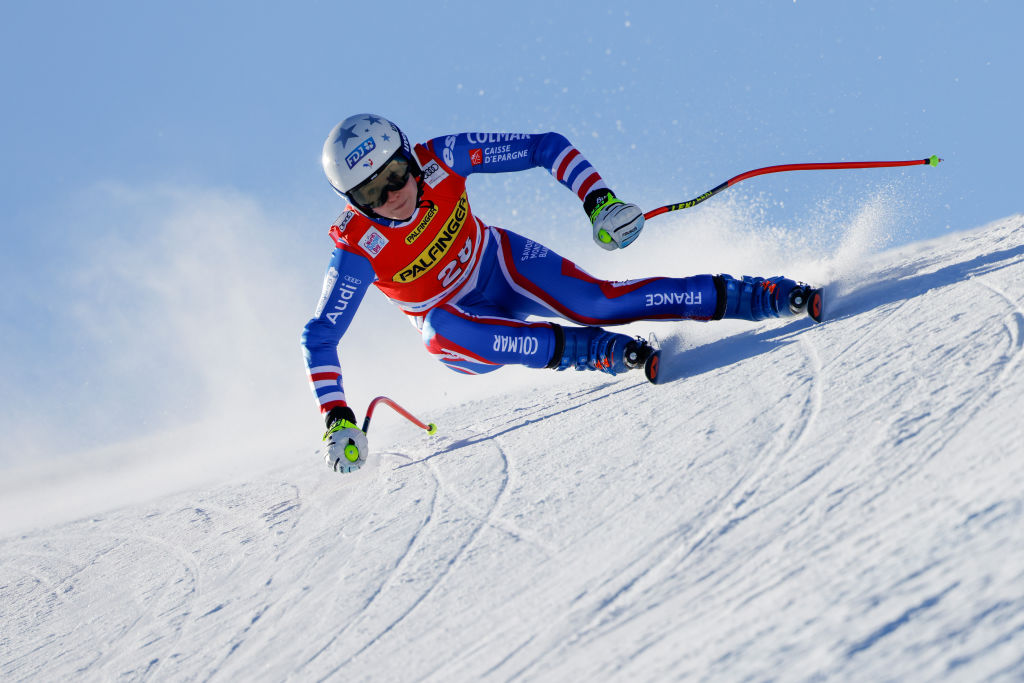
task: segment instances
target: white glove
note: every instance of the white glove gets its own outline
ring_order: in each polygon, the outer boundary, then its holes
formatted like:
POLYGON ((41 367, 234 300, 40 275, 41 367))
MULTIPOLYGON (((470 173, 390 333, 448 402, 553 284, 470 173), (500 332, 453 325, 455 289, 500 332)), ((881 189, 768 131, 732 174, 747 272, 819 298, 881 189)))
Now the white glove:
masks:
POLYGON ((597 208, 591 216, 593 227, 593 237, 596 243, 606 250, 613 250, 626 247, 636 239, 642 230, 645 221, 643 211, 635 204, 625 203, 611 195, 604 204, 597 208))
POLYGON ((348 473, 360 469, 365 463, 369 452, 366 434, 350 421, 342 419, 334 422, 324 436, 325 444, 323 448, 324 458, 327 466, 335 472, 348 473))

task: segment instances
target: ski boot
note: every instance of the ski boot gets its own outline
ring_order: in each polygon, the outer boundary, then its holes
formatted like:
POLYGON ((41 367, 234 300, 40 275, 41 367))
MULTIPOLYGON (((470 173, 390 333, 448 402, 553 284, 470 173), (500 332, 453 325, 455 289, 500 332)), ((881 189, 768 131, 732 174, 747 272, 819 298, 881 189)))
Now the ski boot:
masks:
POLYGON ((652 344, 640 337, 634 339, 622 334, 610 332, 596 327, 563 327, 552 323, 556 338, 556 351, 547 367, 558 370, 572 368, 579 370, 595 370, 614 375, 633 369, 644 368, 646 378, 654 384, 657 378, 659 350, 652 336, 652 344))
POLYGON ((796 315, 805 311, 815 322, 821 322, 823 315, 823 305, 822 290, 802 283, 792 289, 789 294, 789 307, 791 312, 796 315))
POLYGON ((765 278, 745 276, 738 279, 726 274, 713 276, 718 302, 712 319, 735 318, 753 321, 797 315, 806 312, 815 321, 820 322, 822 315, 822 291, 784 277, 765 278))

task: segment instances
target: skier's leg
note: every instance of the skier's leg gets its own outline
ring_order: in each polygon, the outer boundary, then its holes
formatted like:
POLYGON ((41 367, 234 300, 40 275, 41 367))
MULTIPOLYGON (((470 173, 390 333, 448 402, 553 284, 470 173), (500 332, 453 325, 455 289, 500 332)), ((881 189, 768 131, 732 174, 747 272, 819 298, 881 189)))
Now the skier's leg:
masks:
POLYGON ((492 316, 473 315, 451 304, 445 304, 431 310, 424 319, 422 330, 423 339, 428 351, 453 370, 467 374, 480 374, 492 371, 507 363, 539 368, 548 365, 554 352, 556 336, 550 323, 527 323, 517 320, 492 316))
POLYGON ((498 245, 498 262, 504 278, 491 278, 488 295, 491 300, 510 299, 521 313, 549 316, 555 315, 582 325, 612 325, 644 320, 710 319, 714 316, 716 291, 711 275, 701 275, 683 278, 654 277, 620 282, 601 280, 590 275, 571 262, 540 244, 508 231, 501 230, 498 245), (512 296, 500 291, 501 286, 511 290, 512 296))
POLYGON ((513 364, 536 368, 599 370, 613 375, 642 365, 646 355, 637 353, 639 346, 637 341, 625 335, 609 332, 597 327, 566 327, 546 322, 527 323, 522 321, 494 316, 474 315, 454 305, 446 304, 431 310, 424 319, 422 327, 423 338, 428 351, 453 370, 467 374, 480 374, 492 371, 504 365, 513 364))
POLYGON ((656 277, 620 282, 613 282, 594 278, 573 263, 539 244, 514 233, 502 230, 498 242, 498 262, 505 278, 491 278, 488 295, 491 300, 513 299, 520 313, 563 317, 574 322, 590 325, 620 324, 641 320, 678 319, 707 320, 736 317, 751 320, 793 315, 803 309, 789 301, 792 294, 805 291, 806 287, 784 277, 736 279, 728 275, 700 275, 678 278, 656 277), (504 285, 515 294, 503 294, 499 289, 504 285))

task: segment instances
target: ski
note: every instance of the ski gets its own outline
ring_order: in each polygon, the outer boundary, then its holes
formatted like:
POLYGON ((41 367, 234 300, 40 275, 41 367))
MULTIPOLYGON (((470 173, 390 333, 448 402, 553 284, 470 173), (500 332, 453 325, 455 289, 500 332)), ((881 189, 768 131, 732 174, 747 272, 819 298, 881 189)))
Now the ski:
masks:
POLYGON ((661 349, 654 349, 644 363, 644 373, 647 380, 652 384, 659 384, 660 358, 661 349))
POLYGON ((823 293, 821 289, 813 289, 808 293, 807 310, 808 315, 816 322, 821 322, 823 318, 823 293))
POLYGON ((795 315, 805 313, 816 322, 821 322, 823 318, 823 290, 820 288, 813 288, 808 285, 801 284, 793 288, 789 295, 789 308, 791 313, 795 315))

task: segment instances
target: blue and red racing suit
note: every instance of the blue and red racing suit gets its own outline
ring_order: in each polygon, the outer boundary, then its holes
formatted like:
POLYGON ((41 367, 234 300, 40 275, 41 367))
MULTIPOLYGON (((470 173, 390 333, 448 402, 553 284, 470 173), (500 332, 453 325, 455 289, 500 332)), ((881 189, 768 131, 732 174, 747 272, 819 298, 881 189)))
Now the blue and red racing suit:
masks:
POLYGON ((560 330, 550 322, 528 321, 531 316, 562 318, 582 326, 614 325, 641 320, 708 320, 725 316, 758 319, 775 313, 751 310, 751 304, 726 306, 724 284, 709 274, 678 278, 659 277, 613 282, 594 278, 571 262, 537 243, 510 231, 484 224, 471 210, 466 193, 466 179, 470 174, 510 172, 543 167, 583 201, 592 193, 609 191, 596 169, 560 134, 465 133, 435 138, 415 147, 422 193, 417 210, 408 221, 373 220, 349 204, 329 230, 335 245, 314 317, 306 325, 302 337, 308 374, 322 413, 347 405, 337 348, 370 284, 374 285, 414 320, 428 351, 453 370, 468 374, 489 372, 509 363, 540 368, 551 366, 560 330))

